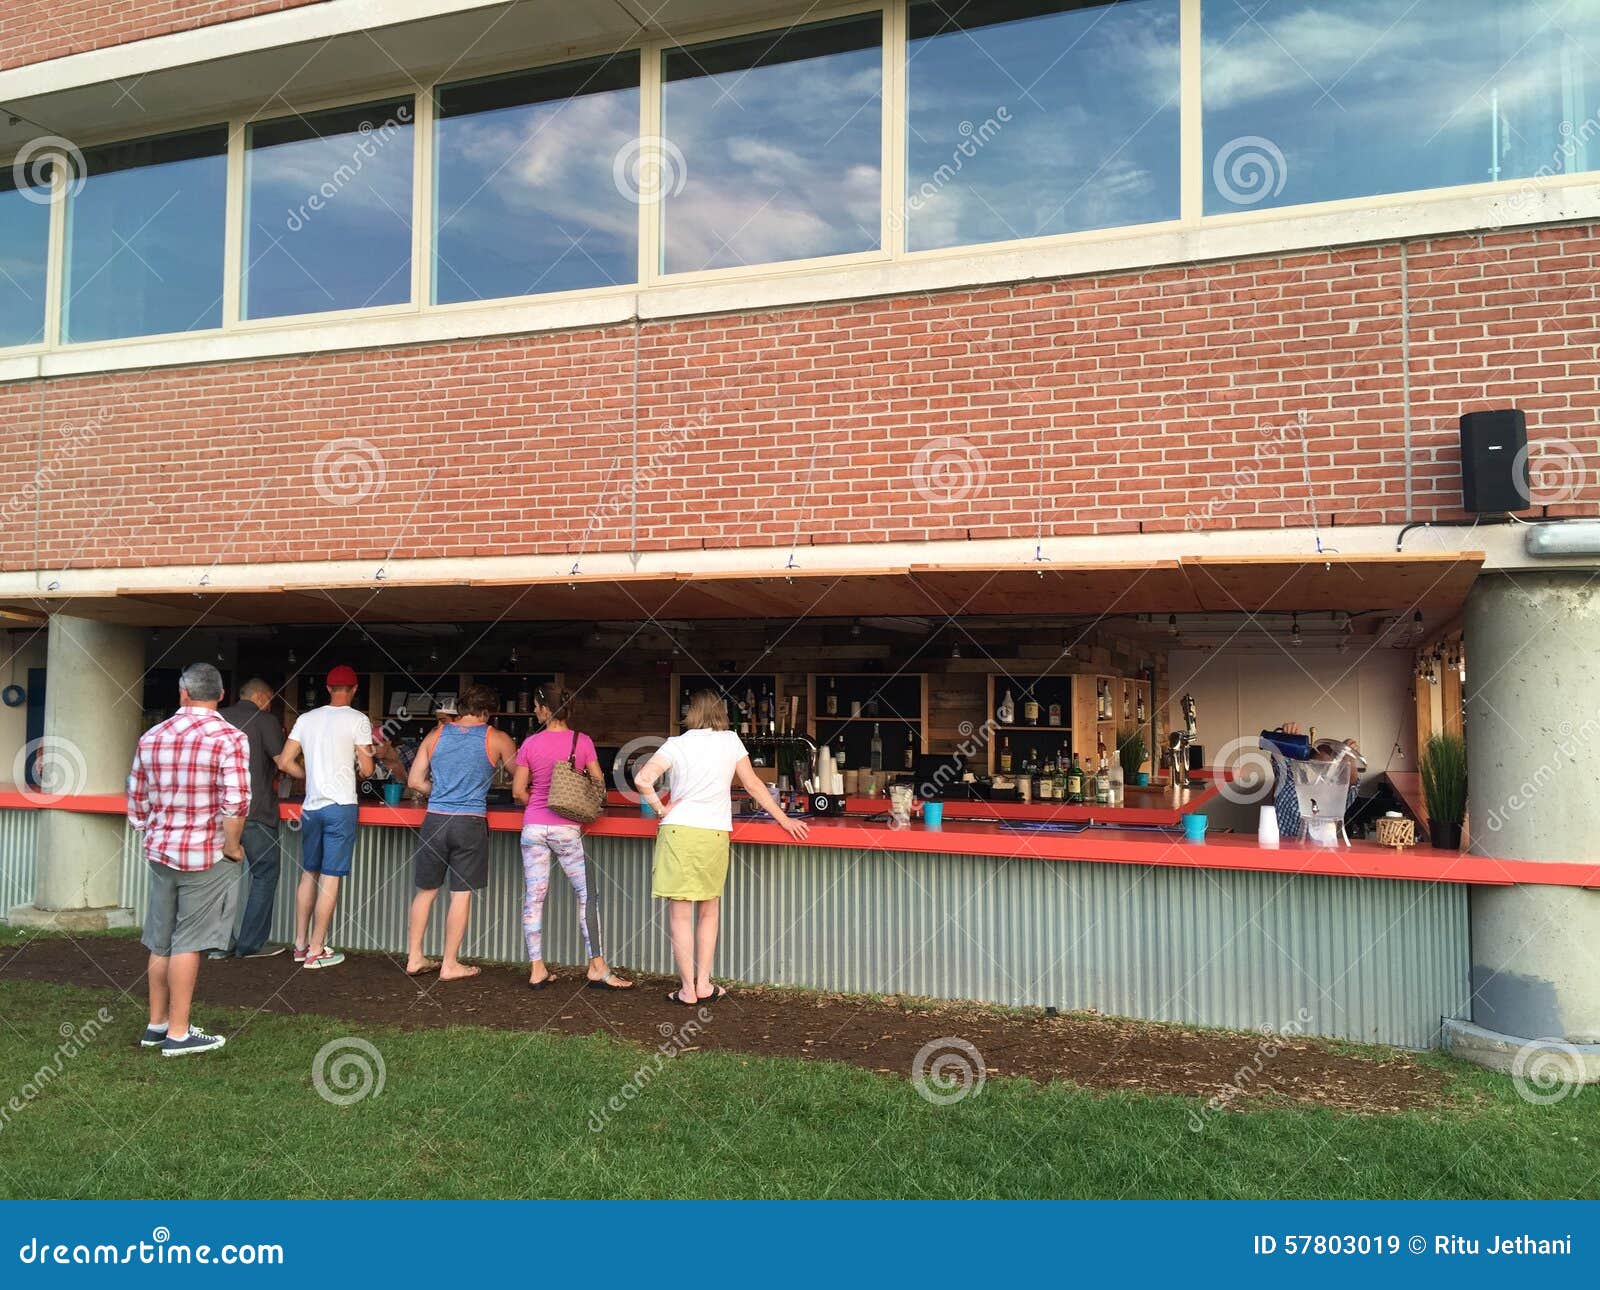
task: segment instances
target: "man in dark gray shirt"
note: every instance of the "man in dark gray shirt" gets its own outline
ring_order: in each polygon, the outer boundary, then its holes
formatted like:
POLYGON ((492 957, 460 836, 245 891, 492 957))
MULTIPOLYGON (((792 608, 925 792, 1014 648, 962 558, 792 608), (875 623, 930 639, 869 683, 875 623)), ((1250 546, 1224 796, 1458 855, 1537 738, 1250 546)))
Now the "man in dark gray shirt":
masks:
POLYGON ((271 927, 280 867, 279 810, 275 779, 278 769, 274 759, 284 750, 285 739, 280 721, 269 710, 274 691, 265 681, 254 677, 239 688, 240 701, 220 711, 220 715, 248 736, 251 804, 242 839, 248 870, 249 890, 242 919, 231 953, 213 952, 211 957, 267 957, 283 953, 286 946, 267 947, 266 942, 271 927))

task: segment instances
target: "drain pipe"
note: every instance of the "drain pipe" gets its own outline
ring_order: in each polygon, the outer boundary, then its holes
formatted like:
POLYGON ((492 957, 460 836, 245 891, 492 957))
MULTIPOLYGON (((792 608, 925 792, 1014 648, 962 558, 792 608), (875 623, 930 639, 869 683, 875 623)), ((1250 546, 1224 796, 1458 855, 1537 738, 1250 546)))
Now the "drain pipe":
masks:
POLYGON ((1404 516, 1408 524, 1413 520, 1413 435, 1411 377, 1411 343, 1409 298, 1408 243, 1402 240, 1400 244, 1402 384, 1404 454, 1404 516))

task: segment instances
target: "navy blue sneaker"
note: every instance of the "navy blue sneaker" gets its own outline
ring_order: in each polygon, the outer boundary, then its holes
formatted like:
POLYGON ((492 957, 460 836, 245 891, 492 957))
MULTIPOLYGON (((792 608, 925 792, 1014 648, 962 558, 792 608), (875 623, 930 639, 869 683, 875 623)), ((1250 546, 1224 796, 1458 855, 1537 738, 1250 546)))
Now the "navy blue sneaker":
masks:
POLYGON ((226 1041, 223 1036, 210 1034, 195 1026, 191 1026, 186 1037, 180 1041, 167 1036, 162 1045, 162 1057, 172 1057, 206 1052, 222 1047, 226 1041))
POLYGON ((147 1027, 141 1040, 141 1047, 147 1049, 162 1047, 167 1037, 167 1028, 147 1027))

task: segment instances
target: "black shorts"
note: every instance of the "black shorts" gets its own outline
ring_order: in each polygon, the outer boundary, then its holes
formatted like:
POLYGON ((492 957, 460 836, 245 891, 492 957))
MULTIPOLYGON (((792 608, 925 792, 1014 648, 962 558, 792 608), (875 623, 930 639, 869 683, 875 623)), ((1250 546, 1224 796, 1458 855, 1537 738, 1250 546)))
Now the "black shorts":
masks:
POLYGON ((489 845, 487 821, 483 816, 441 814, 425 813, 414 858, 414 884, 419 889, 436 890, 444 884, 448 874, 450 891, 481 891, 487 886, 489 845))

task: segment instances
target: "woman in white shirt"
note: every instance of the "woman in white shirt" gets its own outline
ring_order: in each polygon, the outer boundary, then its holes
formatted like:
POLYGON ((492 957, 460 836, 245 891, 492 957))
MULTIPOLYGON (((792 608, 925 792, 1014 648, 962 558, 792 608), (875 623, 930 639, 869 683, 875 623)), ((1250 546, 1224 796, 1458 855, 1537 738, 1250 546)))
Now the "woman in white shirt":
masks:
POLYGON ((794 840, 804 840, 809 826, 784 814, 754 769, 740 738, 730 730, 725 701, 716 692, 704 689, 690 699, 683 734, 668 739, 635 775, 635 784, 644 801, 662 817, 653 855, 653 896, 669 900, 669 933, 682 984, 666 997, 673 1003, 688 1007, 725 998, 728 990, 711 982, 711 968, 719 927, 720 899, 728 871, 732 822, 731 787, 734 778, 794 840), (670 770, 670 806, 664 807, 654 788, 658 778, 670 770))

